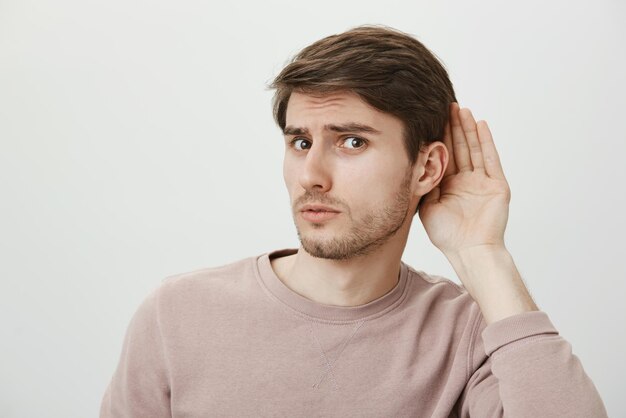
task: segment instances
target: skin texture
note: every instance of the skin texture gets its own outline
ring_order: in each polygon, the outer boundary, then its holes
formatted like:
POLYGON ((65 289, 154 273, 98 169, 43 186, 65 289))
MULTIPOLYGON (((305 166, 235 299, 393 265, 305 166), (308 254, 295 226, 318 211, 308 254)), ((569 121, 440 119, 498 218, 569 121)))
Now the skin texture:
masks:
MULTIPOLYGON (((391 201, 385 205, 374 209, 369 213, 364 213, 357 220, 352 216, 352 212, 349 206, 335 199, 329 199, 315 190, 308 191, 297 201, 303 203, 294 205, 293 212, 294 219, 300 241, 305 251, 315 257, 328 259, 343 260, 370 254, 385 243, 389 238, 395 234, 405 221, 410 200, 410 175, 406 175, 391 201), (302 226, 299 210, 307 202, 329 204, 333 207, 340 209, 349 224, 345 233, 336 235, 332 237, 323 238, 313 233, 304 233, 300 230, 307 227, 307 223, 302 226)), ((327 222, 308 222, 315 231, 329 230, 326 226, 327 222)))
POLYGON ((403 144, 403 123, 394 116, 378 111, 350 92, 339 92, 320 96, 292 93, 286 113, 284 176, 301 245, 297 254, 272 260, 272 265, 278 277, 295 292, 323 304, 350 306, 365 304, 387 293, 397 283, 400 265, 416 206, 420 202, 419 217, 432 243, 445 254, 470 294, 478 303, 488 323, 514 314, 537 309, 504 245, 504 233, 508 217, 510 193, 491 134, 485 121, 476 123, 469 109, 460 109, 457 103, 451 103, 450 118, 443 140, 430 144, 421 151, 415 164, 411 166, 403 144), (339 212, 328 219, 319 221, 306 218, 301 211, 306 204, 322 204, 339 212), (334 127, 360 123, 372 128, 377 132, 362 132, 353 127, 339 132, 334 127))
POLYGON ((287 117, 286 132, 296 128, 307 128, 308 135, 287 134, 284 174, 292 199, 292 209, 296 228, 304 250, 314 257, 339 260, 345 260, 370 254, 382 245, 401 228, 406 219, 411 201, 411 175, 408 159, 400 152, 402 129, 400 121, 378 112, 374 112, 356 96, 337 95, 318 99, 296 93, 292 96, 287 117), (335 219, 319 222, 311 222, 303 219, 300 212, 304 204, 321 204, 329 206, 341 212, 335 219), (323 127, 328 123, 339 125, 354 121, 376 128, 380 133, 335 132, 323 127))

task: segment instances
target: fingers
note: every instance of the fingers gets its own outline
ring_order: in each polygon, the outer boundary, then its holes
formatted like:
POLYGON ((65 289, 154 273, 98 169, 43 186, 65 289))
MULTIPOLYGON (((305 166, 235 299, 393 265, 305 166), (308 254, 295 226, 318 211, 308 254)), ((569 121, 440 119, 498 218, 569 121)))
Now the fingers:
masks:
POLYGON ((452 149, 450 160, 444 176, 454 173, 464 171, 483 170, 490 177, 505 179, 504 173, 489 127, 485 121, 476 122, 471 112, 468 108, 461 109, 457 103, 452 103, 450 114, 450 130, 444 137, 444 141, 449 150, 452 149))
POLYGON ((449 117, 445 127, 444 136, 444 143, 448 151, 449 159, 447 167, 444 174, 444 178, 450 175, 456 174, 457 170, 455 160, 452 140, 451 125, 450 121, 452 113, 458 112, 459 105, 454 102, 450 104, 449 111, 449 117))
POLYGON ((461 122, 460 115, 460 109, 457 103, 451 111, 450 120, 450 125, 452 136, 452 147, 456 166, 460 172, 465 171, 471 171, 473 168, 470 155, 470 150, 465 136, 464 129, 461 122))
POLYGON ((505 179, 505 177, 497 151, 490 131, 486 121, 479 121, 477 124, 478 137, 479 137, 482 150, 485 167, 485 170, 488 176, 500 179, 505 179))
POLYGON ((478 132, 475 120, 471 112, 468 108, 459 109, 459 116, 469 152, 470 165, 475 170, 484 170, 484 166, 483 153, 479 139, 478 132))

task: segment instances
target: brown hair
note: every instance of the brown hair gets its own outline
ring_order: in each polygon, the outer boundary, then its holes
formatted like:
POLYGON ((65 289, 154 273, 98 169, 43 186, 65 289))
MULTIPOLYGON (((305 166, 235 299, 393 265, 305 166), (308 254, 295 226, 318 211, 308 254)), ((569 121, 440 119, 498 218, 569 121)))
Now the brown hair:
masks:
POLYGON ((420 42, 406 33, 381 25, 363 25, 339 34, 326 37, 302 49, 279 74, 269 87, 276 90, 273 102, 273 112, 276 123, 284 130, 286 123, 286 111, 290 95, 294 91, 305 93, 320 94, 346 90, 356 93, 372 107, 400 118, 405 125, 405 146, 410 162, 414 164, 422 146, 443 139, 444 127, 448 120, 449 104, 456 100, 454 89, 446 71, 437 58, 420 42))

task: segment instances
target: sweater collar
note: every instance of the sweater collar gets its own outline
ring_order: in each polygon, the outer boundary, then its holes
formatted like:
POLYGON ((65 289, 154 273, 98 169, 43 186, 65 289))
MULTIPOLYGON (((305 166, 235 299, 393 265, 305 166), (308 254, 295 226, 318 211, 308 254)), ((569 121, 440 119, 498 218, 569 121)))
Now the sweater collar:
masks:
POLYGON ((288 287, 278 278, 271 265, 272 259, 297 253, 298 249, 291 248, 274 251, 258 256, 256 260, 256 268, 260 283, 277 301, 286 306, 295 313, 309 319, 327 322, 353 322, 372 319, 386 313, 394 308, 403 300, 403 296, 406 292, 408 271, 408 267, 405 263, 401 262, 400 276, 397 284, 390 291, 378 298, 363 305, 348 307, 322 304, 311 300, 295 292, 288 287))

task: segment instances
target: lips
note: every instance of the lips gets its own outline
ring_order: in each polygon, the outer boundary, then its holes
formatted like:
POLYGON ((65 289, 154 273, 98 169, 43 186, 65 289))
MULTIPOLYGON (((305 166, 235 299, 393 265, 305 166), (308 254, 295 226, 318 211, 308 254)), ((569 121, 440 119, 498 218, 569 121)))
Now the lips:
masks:
POLYGON ((300 211, 302 218, 310 222, 319 223, 329 220, 335 217, 340 215, 340 211, 328 206, 314 204, 314 205, 309 204, 302 207, 300 211))
POLYGON ((338 213, 341 212, 331 207, 322 205, 306 205, 301 208, 301 212, 327 212, 338 213))

